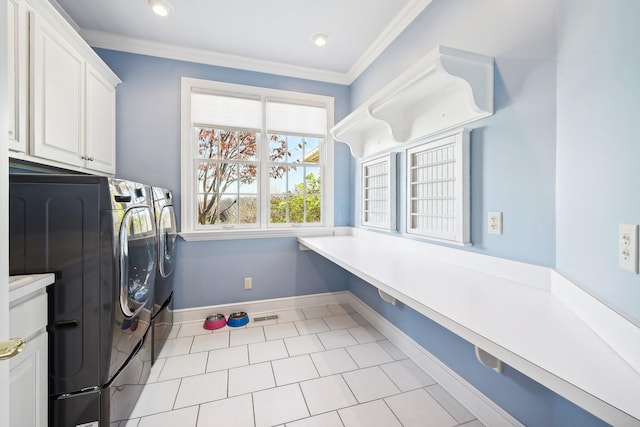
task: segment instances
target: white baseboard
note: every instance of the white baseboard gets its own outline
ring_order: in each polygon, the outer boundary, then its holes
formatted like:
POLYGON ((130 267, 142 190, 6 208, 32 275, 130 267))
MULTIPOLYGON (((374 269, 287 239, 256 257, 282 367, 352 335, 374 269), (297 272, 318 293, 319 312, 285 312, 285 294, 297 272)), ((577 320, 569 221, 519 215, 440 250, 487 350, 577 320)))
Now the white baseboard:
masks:
POLYGON ((382 334, 443 387, 451 395, 477 417, 485 425, 495 427, 507 426, 524 426, 522 424, 482 393, 452 370, 390 322, 354 295, 349 292, 347 302, 352 307, 382 334))
POLYGON ((398 328, 363 302, 349 291, 328 293, 264 300, 176 310, 174 312, 174 323, 181 323, 201 321, 208 315, 215 313, 222 313, 226 315, 238 311, 244 311, 252 315, 274 313, 285 310, 316 306, 347 303, 377 329, 382 334, 443 387, 450 394, 481 421, 485 425, 494 427, 513 426, 523 427, 523 425, 474 387, 436 358, 398 328))
POLYGON ((209 315, 217 313, 223 314, 227 316, 232 313, 243 311, 251 315, 273 313, 277 311, 287 310, 308 307, 343 303, 347 301, 347 291, 307 295, 272 299, 266 300, 259 300, 192 308, 174 310, 174 323, 183 323, 197 321, 203 321, 209 315))

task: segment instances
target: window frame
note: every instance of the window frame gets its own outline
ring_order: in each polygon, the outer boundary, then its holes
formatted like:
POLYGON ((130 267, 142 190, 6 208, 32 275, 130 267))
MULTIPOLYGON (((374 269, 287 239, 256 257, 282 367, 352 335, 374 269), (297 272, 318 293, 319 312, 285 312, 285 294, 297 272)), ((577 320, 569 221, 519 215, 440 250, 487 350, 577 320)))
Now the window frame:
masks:
POLYGON ((470 129, 459 129, 454 132, 435 138, 413 144, 405 150, 406 170, 406 185, 405 189, 406 199, 406 215, 405 234, 414 236, 434 241, 465 246, 471 245, 470 232, 470 129), (412 221, 414 193, 412 191, 413 182, 412 165, 412 155, 416 153, 432 151, 452 144, 454 156, 453 175, 455 179, 453 183, 455 197, 453 210, 455 215, 454 222, 454 233, 445 233, 412 226, 412 221))
POLYGON ((182 77, 181 84, 181 212, 180 222, 181 226, 180 236, 186 240, 210 240, 291 237, 332 234, 334 223, 334 143, 330 130, 334 123, 334 97, 327 96, 199 79, 182 77), (191 95, 193 91, 242 97, 260 97, 262 104, 262 128, 260 132, 260 171, 258 181, 258 225, 244 227, 215 227, 199 225, 197 221, 197 195, 194 161, 196 157, 193 141, 193 127, 191 121, 191 95), (313 106, 327 108, 327 128, 318 165, 322 171, 321 188, 322 203, 321 208, 321 223, 309 225, 301 224, 270 224, 267 216, 269 200, 269 168, 270 162, 266 153, 268 142, 265 116, 267 99, 270 101, 313 106))
POLYGON ((388 231, 396 231, 396 213, 397 209, 396 204, 397 195, 396 178, 396 152, 391 152, 386 154, 367 159, 361 162, 361 209, 360 222, 363 227, 368 227, 388 231), (382 164, 386 164, 386 181, 384 186, 378 186, 377 188, 385 188, 387 196, 386 200, 382 200, 382 204, 386 204, 384 213, 387 217, 386 221, 376 221, 368 220, 367 211, 367 202, 371 200, 367 196, 367 178, 371 177, 367 173, 367 168, 382 164))

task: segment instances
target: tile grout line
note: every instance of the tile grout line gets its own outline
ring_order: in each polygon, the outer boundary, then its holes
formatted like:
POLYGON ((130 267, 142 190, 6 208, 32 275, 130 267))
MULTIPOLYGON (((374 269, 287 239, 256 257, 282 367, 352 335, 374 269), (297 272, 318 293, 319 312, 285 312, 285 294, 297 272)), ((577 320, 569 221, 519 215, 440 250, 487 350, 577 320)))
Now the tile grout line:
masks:
POLYGON ((315 371, 318 376, 317 378, 322 378, 318 369, 312 357, 311 358, 311 353, 309 354, 307 354, 307 356, 311 362, 313 367, 315 371))
POLYGON ((313 416, 311 413, 307 399, 302 389, 301 383, 297 381, 297 385, 300 392, 302 396, 304 403, 305 401, 305 406, 309 415, 310 416, 306 418, 308 418, 313 416))
POLYGON ((401 426, 403 426, 404 425, 400 419, 399 418, 399 417, 391 407, 390 407, 385 398, 382 398, 380 399, 383 403, 390 411, 393 415, 398 421, 401 426))
POLYGON ((422 389, 440 405, 458 424, 456 425, 460 426, 462 425, 462 421, 461 421, 450 411, 448 407, 441 402, 438 398, 429 392, 428 388, 433 387, 440 384, 436 383, 423 387, 422 389))
MULTIPOLYGON (((437 381, 433 384, 429 385, 422 388, 430 396, 454 419, 458 422, 458 426, 462 426, 471 422, 476 421, 481 422, 477 418, 475 414, 472 413, 462 405, 460 404, 466 411, 474 417, 472 420, 462 421, 450 410, 449 410, 448 406, 443 403, 440 399, 431 393, 428 389, 433 388, 437 386, 441 388, 444 392, 450 395, 437 381)), ((457 402, 452 396, 450 397, 457 402)))
POLYGON ((269 361, 270 369, 271 367, 271 372, 274 384, 274 388, 277 388, 278 386, 277 381, 275 377, 275 371, 273 367, 273 361, 269 361))
MULTIPOLYGON (((183 380, 184 377, 181 377, 179 382, 178 387, 176 391, 175 398, 174 396, 173 402, 172 409, 176 410, 175 406, 177 402, 178 396, 180 394, 180 390, 182 386, 183 380)), ((206 364, 205 366, 205 373, 206 371, 206 364)))
POLYGON ((257 427, 256 412, 255 408, 255 404, 254 393, 256 392, 251 392, 250 394, 252 406, 253 414, 253 421, 254 427, 257 427))
MULTIPOLYGON (((305 356, 311 361, 314 370, 314 374, 318 377, 294 382, 298 385, 298 389, 302 396, 309 416, 295 420, 289 421, 285 424, 333 412, 336 412, 342 425, 344 425, 344 423, 338 409, 317 414, 311 414, 308 401, 302 389, 302 383, 330 377, 336 375, 338 375, 346 385, 351 394, 355 399, 356 404, 344 407, 339 409, 344 409, 361 405, 381 399, 386 406, 399 422, 398 416, 391 408, 385 399, 387 398, 422 389, 437 402, 438 406, 440 407, 456 420, 458 426, 462 426, 461 421, 438 399, 430 393, 427 389, 440 384, 437 381, 432 384, 405 391, 401 389, 397 382, 381 367, 400 362, 407 359, 405 354, 400 352, 405 358, 398 360, 379 342, 386 340, 390 342, 388 338, 382 334, 372 325, 367 323, 363 325, 354 320, 356 324, 350 327, 341 327, 333 330, 326 321, 327 318, 338 316, 342 316, 346 314, 351 317, 352 312, 342 313, 335 313, 327 306, 323 306, 333 313, 331 316, 308 318, 302 309, 296 310, 304 318, 284 321, 278 320, 274 325, 284 325, 291 323, 298 336, 275 338, 268 341, 265 327, 273 325, 263 325, 250 328, 246 326, 242 329, 262 328, 262 336, 263 340, 252 344, 259 344, 263 342, 274 342, 279 340, 283 343, 287 357, 268 360, 271 371, 271 377, 275 387, 244 393, 233 397, 233 398, 251 394, 254 427, 259 424, 256 418, 255 393, 266 390, 274 389, 294 384, 294 383, 278 385, 276 379, 276 375, 274 367, 274 361, 290 359, 294 357, 305 356), (383 372, 383 375, 398 389, 398 393, 365 402, 360 402, 356 397, 351 386, 344 377, 344 373, 354 372, 372 367, 376 367, 383 372), (296 325, 296 321, 301 321, 316 320, 329 329, 321 332, 328 333, 342 331, 346 331, 348 336, 354 340, 355 344, 345 345, 327 349, 324 343, 320 338, 318 332, 302 334, 300 327, 296 325), (341 350, 346 353, 348 360, 352 362, 355 368, 348 371, 341 372, 324 376, 321 375, 317 365, 312 356, 314 354, 321 354, 330 351, 336 351, 341 350), (355 360, 349 349, 355 347, 375 343, 390 359, 390 361, 376 364, 371 366, 361 367, 355 360), (313 337, 321 346, 315 351, 302 353, 292 356, 291 352, 286 340, 288 338, 299 338, 304 336, 313 337), (350 329, 366 327, 367 325, 376 331, 383 338, 361 343, 350 329)), ((209 365, 213 359, 213 352, 217 350, 221 350, 244 346, 247 356, 247 365, 240 366, 236 368, 255 365, 256 363, 252 364, 249 349, 249 343, 231 346, 231 333, 233 330, 223 332, 227 332, 226 343, 226 347, 209 350, 205 350, 192 353, 195 348, 195 340, 197 336, 206 334, 197 334, 190 336, 191 340, 186 354, 173 355, 162 359, 163 363, 156 379, 155 383, 167 382, 179 379, 178 387, 173 402, 172 409, 165 411, 161 411, 156 414, 149 414, 144 417, 146 417, 188 408, 175 408, 178 398, 184 386, 183 381, 186 378, 207 374, 209 365), (166 362, 171 358, 204 352, 207 351, 204 373, 200 374, 188 375, 184 377, 172 378, 160 381, 161 377, 167 368, 166 362)), ((224 397, 201 403, 193 406, 197 406, 196 421, 196 426, 200 419, 202 406, 208 403, 230 399, 230 374, 231 368, 213 372, 226 372, 226 393, 224 397)), ((178 337, 183 328, 181 324, 177 330, 175 339, 184 337, 178 337)), ((477 422, 477 418, 465 421, 465 424, 477 422)), ((137 419, 136 425, 141 425, 143 416, 137 419)), ((366 340, 371 338, 363 337, 366 340)), ((340 324, 340 322, 335 322, 335 324, 340 324)), ((467 408, 462 405, 465 410, 467 408)))
POLYGON ((202 404, 198 404, 197 407, 198 407, 196 415, 196 422, 194 427, 197 427, 199 422, 201 407, 202 404))

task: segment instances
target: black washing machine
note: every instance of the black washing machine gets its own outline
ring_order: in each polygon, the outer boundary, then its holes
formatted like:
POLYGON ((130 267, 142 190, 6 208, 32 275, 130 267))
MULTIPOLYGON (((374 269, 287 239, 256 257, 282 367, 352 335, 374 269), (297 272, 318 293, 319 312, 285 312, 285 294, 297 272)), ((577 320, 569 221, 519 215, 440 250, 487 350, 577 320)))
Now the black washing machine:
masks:
POLYGON ((156 278, 152 316, 152 358, 155 362, 168 336, 173 325, 173 274, 176 256, 176 243, 177 235, 175 214, 172 194, 170 190, 158 187, 152 187, 156 219, 156 226, 158 234, 158 266, 156 278))
POLYGON ((29 174, 10 174, 10 274, 55 273, 55 283, 48 288, 49 427, 106 426, 111 422, 127 419, 149 375, 151 363, 151 344, 147 338, 150 327, 157 258, 157 235, 150 187, 129 181, 86 175, 29 174))

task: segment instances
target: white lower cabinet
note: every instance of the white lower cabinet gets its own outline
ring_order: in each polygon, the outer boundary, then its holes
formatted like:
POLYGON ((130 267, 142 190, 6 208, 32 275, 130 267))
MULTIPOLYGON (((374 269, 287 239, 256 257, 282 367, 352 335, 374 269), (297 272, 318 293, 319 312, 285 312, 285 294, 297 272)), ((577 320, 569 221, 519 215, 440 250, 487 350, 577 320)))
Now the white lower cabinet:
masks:
POLYGON ((10 365, 10 427, 24 427, 47 426, 47 337, 45 333, 41 333, 29 340, 24 350, 17 356, 12 359, 10 365))
POLYGON ((47 297, 43 287, 41 290, 9 305, 10 333, 12 337, 21 337, 26 338, 26 346, 18 355, 10 359, 10 426, 15 427, 47 427, 47 378, 48 374, 47 365, 47 335, 45 330, 47 319, 47 297))

